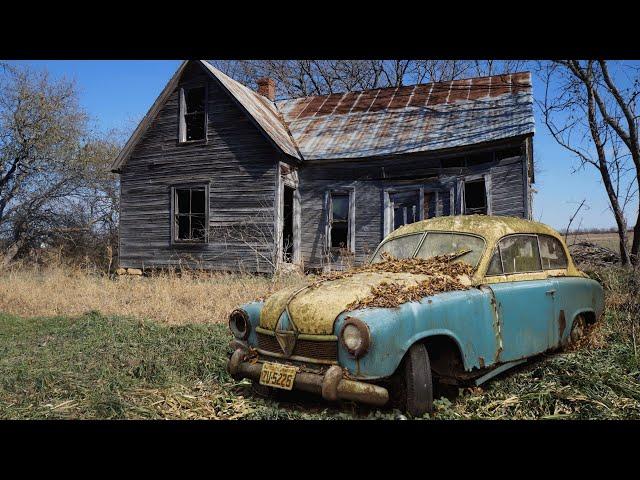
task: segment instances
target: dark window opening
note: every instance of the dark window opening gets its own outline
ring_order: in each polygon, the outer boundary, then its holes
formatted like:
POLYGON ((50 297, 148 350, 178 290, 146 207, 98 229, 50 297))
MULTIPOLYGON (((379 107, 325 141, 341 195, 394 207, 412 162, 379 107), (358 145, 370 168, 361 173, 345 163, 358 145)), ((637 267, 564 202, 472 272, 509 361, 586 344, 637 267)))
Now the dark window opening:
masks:
POLYGON ((292 262, 293 258, 293 213, 294 189, 284 185, 283 225, 283 256, 282 260, 285 262, 292 262))
POLYGON ((487 215, 487 202, 485 184, 484 178, 479 180, 467 181, 464 185, 465 207, 465 214, 480 214, 487 215))
POLYGON ((184 119, 185 131, 183 139, 187 141, 197 140, 201 140, 205 138, 205 96, 205 87, 194 87, 196 88, 184 89, 184 110, 183 115, 184 119))
POLYGON ((430 213, 430 207, 433 201, 435 205, 435 194, 434 196, 432 192, 424 192, 424 206, 423 219, 428 219, 435 215, 430 213))
POLYGON ((420 220, 420 212, 419 191, 410 191, 406 192, 390 193, 390 201, 392 205, 393 217, 393 226, 394 230, 404 225, 416 222, 420 220))
POLYGON ((473 166, 491 162, 495 161, 494 160, 494 152, 490 151, 491 152, 485 152, 469 155, 466 160, 468 166, 473 166))
POLYGON ((349 195, 340 193, 331 193, 331 199, 330 222, 330 247, 337 249, 345 249, 349 248, 349 195))
POLYGON ((206 190, 203 188, 181 188, 174 190, 175 232, 174 240, 200 242, 205 242, 207 237, 206 218, 206 190))
POLYGON ((521 147, 511 147, 513 148, 509 148, 496 151, 496 159, 499 160, 509 158, 518 157, 522 155, 522 151, 521 147))

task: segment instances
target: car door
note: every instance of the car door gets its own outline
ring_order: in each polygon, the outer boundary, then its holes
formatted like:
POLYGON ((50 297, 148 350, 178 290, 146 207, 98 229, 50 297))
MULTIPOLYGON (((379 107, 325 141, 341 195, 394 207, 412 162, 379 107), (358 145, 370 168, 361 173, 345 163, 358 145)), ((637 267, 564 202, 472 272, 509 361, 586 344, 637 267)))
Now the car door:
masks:
POLYGON ((497 362, 506 362, 534 355, 550 348, 554 339, 554 320, 556 287, 553 280, 547 279, 541 264, 537 235, 510 235, 501 239, 494 254, 498 258, 492 261, 487 275, 499 275, 500 281, 489 284, 495 297, 498 317, 498 327, 500 331, 495 333, 502 339, 501 351, 497 352, 497 362))

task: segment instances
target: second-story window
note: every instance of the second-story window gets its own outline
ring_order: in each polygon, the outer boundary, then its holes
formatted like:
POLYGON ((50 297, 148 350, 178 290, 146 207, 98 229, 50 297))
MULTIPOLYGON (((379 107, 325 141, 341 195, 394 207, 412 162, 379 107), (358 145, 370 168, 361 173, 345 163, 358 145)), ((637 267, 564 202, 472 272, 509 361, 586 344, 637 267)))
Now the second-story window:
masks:
POLYGON ((204 140, 206 137, 206 90, 204 86, 198 86, 189 88, 185 87, 181 89, 181 99, 180 106, 181 110, 180 127, 180 142, 199 140, 204 140))

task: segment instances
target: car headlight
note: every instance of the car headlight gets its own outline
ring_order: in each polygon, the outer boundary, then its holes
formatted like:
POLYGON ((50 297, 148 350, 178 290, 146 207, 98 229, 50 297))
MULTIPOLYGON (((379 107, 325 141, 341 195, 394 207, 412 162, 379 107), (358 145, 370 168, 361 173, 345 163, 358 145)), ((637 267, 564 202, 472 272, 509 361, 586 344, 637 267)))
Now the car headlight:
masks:
POLYGON ((232 332, 237 339, 241 340, 245 340, 248 338, 250 331, 250 324, 248 314, 244 310, 240 309, 236 309, 231 312, 229 319, 229 326, 232 332))
POLYGON ((347 317, 344 322, 340 334, 340 338, 343 345, 350 354, 356 358, 360 358, 368 351, 370 343, 370 333, 367 324, 363 322, 359 319, 354 317, 347 317))

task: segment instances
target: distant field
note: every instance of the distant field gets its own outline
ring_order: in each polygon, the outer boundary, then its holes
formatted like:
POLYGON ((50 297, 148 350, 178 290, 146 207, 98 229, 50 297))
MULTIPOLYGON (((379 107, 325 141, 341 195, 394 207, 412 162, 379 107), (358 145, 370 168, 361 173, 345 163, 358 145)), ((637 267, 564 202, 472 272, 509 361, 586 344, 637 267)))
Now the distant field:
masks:
MULTIPOLYGON (((569 245, 585 241, 593 243, 610 249, 618 253, 619 253, 619 242, 617 233, 581 233, 577 234, 569 234, 567 238, 567 242, 569 245)), ((629 235, 629 241, 632 241, 632 235, 629 235)))

